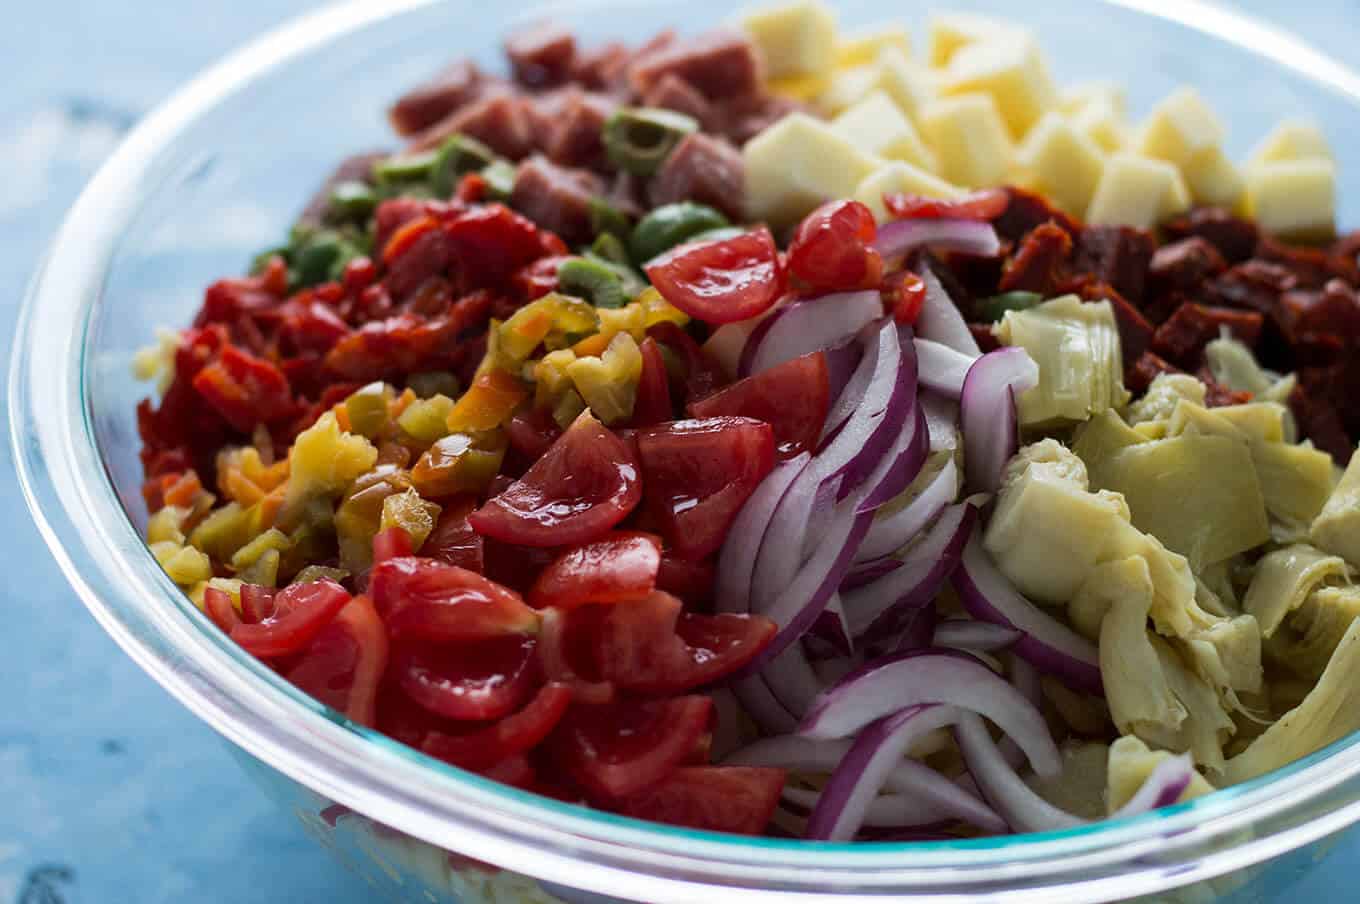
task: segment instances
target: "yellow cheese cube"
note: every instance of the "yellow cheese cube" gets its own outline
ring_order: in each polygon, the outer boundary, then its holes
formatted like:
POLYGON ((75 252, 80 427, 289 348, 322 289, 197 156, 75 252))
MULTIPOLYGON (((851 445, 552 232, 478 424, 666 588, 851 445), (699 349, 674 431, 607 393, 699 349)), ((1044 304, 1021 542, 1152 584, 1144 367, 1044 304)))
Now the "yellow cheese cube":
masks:
POLYGON ((797 0, 795 2, 753 10, 740 17, 740 25, 750 37, 765 63, 767 75, 772 78, 807 75, 819 76, 828 74, 834 66, 837 28, 834 12, 819 0, 797 0))
POLYGON ((881 79, 880 67, 874 63, 846 68, 834 73, 826 90, 818 96, 816 103, 819 108, 830 115, 834 115, 853 105, 874 91, 881 79))
POLYGON ((1070 118, 1077 129, 1090 137, 1108 153, 1118 152, 1128 144, 1129 138, 1128 129, 1122 113, 1108 102, 1096 100, 1089 103, 1070 118))
POLYGON ((870 208, 880 223, 889 218, 882 199, 885 194, 898 192, 935 198, 952 199, 964 195, 963 190, 918 167, 903 161, 893 161, 883 165, 865 178, 856 188, 853 197, 870 208))
POLYGON ((1076 84, 1062 90, 1058 103, 1058 109, 1062 112, 1070 115, 1078 113, 1093 103, 1107 104, 1117 112, 1123 114, 1126 110, 1126 99, 1123 87, 1117 83, 1106 81, 1090 81, 1076 84))
POLYGON ((933 102, 922 110, 919 123, 923 135, 939 161, 939 174, 949 182, 972 188, 993 186, 1002 181, 1009 170, 1013 151, 1004 122, 993 98, 989 94, 976 93, 944 98, 933 102))
POLYGON ((1016 164, 1027 185, 1051 197, 1060 207, 1078 217, 1084 214, 1091 201, 1105 165, 1105 153, 1089 136, 1081 132, 1059 113, 1050 111, 1032 128, 1016 151, 1016 164))
POLYGON ((1012 35, 969 44, 956 52, 944 72, 941 94, 948 96, 979 92, 992 95, 1013 139, 1020 139, 1042 115, 1057 103, 1057 91, 1036 42, 1028 35, 1012 35))
POLYGON ((1188 193, 1178 169, 1167 162, 1126 153, 1116 153, 1107 161, 1086 214, 1087 223, 1093 225, 1127 225, 1139 228, 1150 228, 1161 218, 1189 203, 1188 193))
POLYGON ((1212 147, 1195 154, 1181 169, 1192 199, 1195 203, 1235 209, 1243 197, 1245 183, 1239 170, 1219 147, 1212 147))
POLYGON ((922 108, 937 96, 937 88, 929 70, 911 61, 898 48, 886 47, 880 51, 877 63, 877 75, 874 85, 887 93, 903 113, 913 120, 918 120, 922 108))
POLYGON ((768 80, 767 84, 770 91, 777 95, 788 97, 807 103, 811 103, 821 96, 831 87, 832 81, 829 75, 796 75, 768 80))
POLYGON ((936 169, 935 155, 926 147, 917 131, 885 92, 878 90, 844 111, 832 121, 832 128, 864 152, 889 160, 903 160, 927 170, 936 169))
POLYGON ((1249 169, 1259 164, 1289 160, 1314 159, 1332 160, 1333 156, 1327 141, 1319 126, 1313 121, 1305 119, 1288 119, 1281 122, 1257 144, 1249 155, 1246 165, 1249 169))
POLYGON ((1170 162, 1182 167, 1197 153, 1222 143, 1225 131, 1217 116, 1194 89, 1182 86, 1157 105, 1141 125, 1131 150, 1137 154, 1170 162))
POLYGON ((835 66, 843 67, 869 64, 875 62, 880 52, 886 47, 897 48, 904 56, 911 57, 911 43, 909 33, 901 26, 890 25, 858 29, 843 36, 837 46, 835 56, 835 66))
POLYGON ((928 56, 931 67, 941 67, 947 65, 959 49, 975 42, 1000 37, 1012 37, 1026 30, 1014 24, 971 13, 952 13, 948 14, 935 14, 930 17, 928 25, 928 56))
POLYGON ((831 128, 829 124, 802 113, 794 113, 784 118, 749 141, 743 149, 746 172, 747 212, 751 220, 766 220, 777 226, 792 222, 826 200, 849 197, 864 178, 882 162, 866 154, 831 128))
POLYGON ((1332 161, 1314 158, 1301 160, 1285 160, 1263 163, 1248 169, 1246 176, 1247 211, 1266 232, 1289 239, 1305 240, 1330 238, 1334 233, 1335 169, 1332 161))

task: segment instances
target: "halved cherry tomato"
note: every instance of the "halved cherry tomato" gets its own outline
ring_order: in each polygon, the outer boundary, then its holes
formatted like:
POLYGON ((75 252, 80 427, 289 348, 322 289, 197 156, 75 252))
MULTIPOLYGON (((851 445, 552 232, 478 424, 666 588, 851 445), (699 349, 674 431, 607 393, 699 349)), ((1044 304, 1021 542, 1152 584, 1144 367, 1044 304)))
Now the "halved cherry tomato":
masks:
POLYGON ((515 412, 504 425, 505 432, 511 448, 530 462, 535 461, 543 455, 562 434, 562 430, 553 419, 550 409, 530 407, 515 412))
POLYGON ((774 239, 767 228, 762 228, 725 240, 695 242, 672 249, 648 264, 645 269, 654 286, 667 301, 691 316, 709 323, 718 324, 747 319, 769 308, 782 293, 785 280, 774 239))
POLYGON ((770 424, 781 457, 791 457, 806 449, 814 449, 824 427, 830 404, 829 372, 825 352, 813 352, 748 377, 688 406, 689 413, 697 419, 728 415, 749 417, 770 424))
POLYGON ((702 734, 707 731, 712 712, 712 702, 703 696, 683 696, 666 700, 648 701, 624 701, 601 705, 573 705, 553 736, 553 746, 563 768, 582 787, 599 797, 614 798, 635 793, 658 783, 672 773, 692 750, 702 734))
POLYGON ((599 607, 584 607, 570 612, 550 608, 543 611, 539 637, 538 652, 545 676, 549 681, 561 683, 569 687, 576 703, 599 704, 612 702, 616 693, 612 683, 598 680, 596 675, 583 676, 581 671, 594 669, 589 643, 593 640, 599 620, 599 607))
POLYGON ((777 805, 786 780, 785 770, 776 768, 732 766, 690 766, 680 768, 653 786, 614 802, 618 812, 637 818, 703 830, 756 836, 764 831, 777 805))
POLYGON ((207 587, 204 592, 204 611, 223 633, 230 635, 234 628, 242 624, 242 620, 236 611, 229 594, 215 587, 207 587))
POLYGON ((715 565, 711 559, 693 561, 681 558, 668 551, 663 551, 656 581, 656 588, 678 597, 691 609, 706 604, 711 600, 715 575, 715 565))
POLYGON ((443 501, 440 516, 421 549, 424 556, 480 573, 484 570, 484 551, 482 539, 468 522, 468 516, 477 506, 477 498, 471 495, 463 495, 443 501))
POLYGON ((685 400, 692 401, 704 398, 726 382, 720 367, 693 337, 677 324, 669 322, 663 322, 648 329, 648 336, 680 352, 684 356, 686 364, 686 374, 683 387, 685 400))
POLYGON ((276 591, 259 585, 244 584, 240 590, 242 620, 249 624, 257 624, 267 618, 274 610, 274 598, 276 591))
POLYGON ((328 579, 291 585, 274 595, 273 612, 255 624, 240 624, 231 631, 231 638, 253 655, 262 658, 272 658, 290 655, 300 651, 311 642, 351 599, 350 594, 336 582, 328 579))
POLYGON ((522 602, 518 594, 472 571, 425 557, 401 557, 377 563, 370 573, 369 591, 392 636, 447 642, 474 641, 531 633, 538 629, 539 614, 522 602))
POLYGON ((572 545, 599 537, 625 518, 636 506, 642 495, 637 463, 627 445, 596 420, 587 409, 520 479, 469 516, 469 521, 479 533, 510 543, 538 547, 572 545))
POLYGON ((376 728, 376 706, 379 684, 387 666, 389 649, 386 631, 369 597, 361 594, 353 598, 311 642, 285 675, 290 682, 360 724, 376 728))
POLYGON ((810 294, 871 288, 877 287, 882 276, 883 262, 881 255, 871 246, 877 232, 873 214, 866 205, 856 201, 840 200, 826 203, 812 212, 800 223, 788 252, 789 274, 810 294))
POLYGON ((394 526, 381 531, 375 535, 373 543, 373 560, 375 564, 389 559, 409 556, 413 555, 413 546, 410 536, 405 529, 399 526, 394 526))
POLYGON ((887 311, 899 324, 914 325, 923 309, 927 291, 925 282, 916 274, 908 270, 903 270, 888 275, 880 288, 880 293, 887 311))
POLYGON ((683 612, 679 599, 658 590, 643 600, 624 603, 608 608, 600 619, 593 646, 597 673, 622 689, 651 694, 679 693, 710 684, 744 667, 763 651, 778 630, 772 621, 761 616, 729 614, 710 616, 683 612))
POLYGON ((412 700, 434 713, 455 720, 486 720, 503 718, 523 706, 538 686, 540 674, 533 637, 509 636, 456 645, 411 645, 400 648, 394 655, 394 671, 403 689, 412 700))
POLYGON ((432 731, 420 746, 423 752, 460 767, 481 770, 529 751, 546 738, 565 714, 572 698, 571 688, 561 683, 548 683, 541 688, 530 702, 518 711, 501 719, 493 725, 460 734, 432 731))
POLYGON ((635 427, 644 427, 670 420, 674 417, 669 385, 669 378, 659 345, 655 339, 649 336, 641 342, 642 369, 632 416, 630 424, 635 427))
POLYGON ((553 607, 569 609, 588 603, 611 603, 644 598, 654 590, 661 559, 661 544, 656 536, 639 532, 620 532, 567 550, 541 573, 527 596, 527 601, 537 608, 553 607))
POLYGON ((720 548, 733 519, 755 488, 774 466, 776 445, 770 425, 745 417, 717 417, 705 419, 678 421, 638 431, 637 438, 648 507, 671 549, 684 558, 700 559, 720 548))
POLYGON ((1002 215, 1009 205, 1010 197, 1004 188, 983 189, 956 200, 945 200, 901 193, 884 194, 884 203, 889 213, 897 219, 965 219, 990 221, 1002 215))
MULTIPOLYGON (((526 756, 520 755, 502 761, 484 769, 478 771, 486 777, 502 783, 527 790, 536 790, 538 774, 526 756)), ((450 853, 448 858, 460 869, 470 866, 491 873, 499 873, 500 869, 496 866, 450 853)))

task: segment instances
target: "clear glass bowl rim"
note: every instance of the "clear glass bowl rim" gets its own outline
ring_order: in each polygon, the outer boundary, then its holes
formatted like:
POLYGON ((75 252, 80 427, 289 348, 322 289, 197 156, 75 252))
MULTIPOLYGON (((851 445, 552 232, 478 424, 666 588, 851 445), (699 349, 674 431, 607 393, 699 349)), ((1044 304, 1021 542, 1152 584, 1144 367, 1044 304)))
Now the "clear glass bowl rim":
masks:
MULTIPOLYGON (((546 800, 455 769, 350 722, 301 693, 220 636, 160 571, 123 511, 97 449, 86 386, 92 322, 121 233, 153 182, 157 156, 197 120, 236 92, 269 76, 276 68, 376 22, 431 6, 441 0, 353 1, 294 19, 239 50, 194 79, 140 123, 96 175, 70 211, 28 288, 14 345, 9 385, 10 437, 25 498, 42 535, 77 594, 109 633, 150 675, 225 737, 305 786, 383 824, 461 854, 567 886, 654 902, 692 900, 721 889, 727 901, 881 900, 884 894, 917 894, 938 900, 1092 901, 1146 894, 1224 874, 1267 860, 1360 821, 1360 734, 1268 776, 1156 814, 1061 832, 951 843, 826 844, 738 837, 663 827, 546 800)), ((1208 3, 1099 0, 1179 23, 1271 59, 1360 104, 1360 76, 1287 33, 1208 3)), ((611 0, 570 4, 606 7, 611 0)))

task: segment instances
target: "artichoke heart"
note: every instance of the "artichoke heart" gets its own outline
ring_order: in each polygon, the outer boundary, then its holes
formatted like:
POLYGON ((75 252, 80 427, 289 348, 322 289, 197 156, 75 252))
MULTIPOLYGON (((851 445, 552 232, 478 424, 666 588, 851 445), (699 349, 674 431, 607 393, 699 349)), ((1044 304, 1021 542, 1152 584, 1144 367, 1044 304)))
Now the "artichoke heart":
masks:
POLYGON ((1129 406, 1126 417, 1128 424, 1133 427, 1169 419, 1180 401, 1190 401, 1201 406, 1205 405, 1207 390, 1203 383, 1194 377, 1186 374, 1162 374, 1155 377, 1145 394, 1129 406))
POLYGON ((1360 452, 1352 455, 1344 474, 1311 526, 1310 535, 1313 544, 1325 551, 1340 556, 1353 565, 1360 567, 1360 452))
MULTIPOLYGON (((1111 815, 1130 800, 1141 787, 1157 766, 1173 755, 1163 750, 1153 751, 1142 741, 1136 737, 1126 735, 1116 740, 1108 749, 1106 798, 1107 815, 1111 815)), ((1212 792, 1215 788, 1197 771, 1176 802, 1183 802, 1212 792)))
POLYGON ((1115 410, 1107 410, 1096 415, 1078 427, 1073 436, 1072 451, 1084 462, 1091 482, 1097 486, 1103 485, 1101 470, 1112 455, 1128 447, 1149 441, 1148 437, 1130 427, 1115 410))
POLYGON ((1104 795, 1107 783, 1107 763, 1109 748, 1103 742, 1067 742, 1061 749, 1063 769, 1055 776, 1044 778, 1032 773, 1026 773, 1024 779, 1032 790, 1051 804, 1085 819, 1098 820, 1105 817, 1104 795))
POLYGON ((1267 643, 1266 651, 1270 658, 1303 677, 1314 678, 1321 674, 1352 621, 1360 614, 1360 586, 1325 586, 1314 590, 1303 604, 1289 616, 1267 643))
POLYGON ((1175 733, 1157 732, 1145 728, 1140 736, 1151 744, 1179 752, 1190 752, 1196 763, 1217 771, 1223 768, 1222 747, 1235 730, 1235 724, 1213 687, 1187 665, 1170 643, 1154 635, 1149 635, 1149 641, 1156 651, 1162 670, 1174 696, 1185 709, 1187 716, 1175 733))
POLYGON ((1123 385, 1122 352, 1112 307, 1108 301, 1083 302, 1075 295, 1066 295, 1028 309, 1007 311, 995 332, 1002 343, 1025 348, 1039 365, 1040 383, 1018 398, 1018 411, 1023 427, 1082 421, 1102 411, 1123 406, 1130 398, 1123 385))
POLYGON ((1264 500, 1246 441, 1220 436, 1189 434, 1133 445, 1110 456, 1100 470, 1100 487, 1122 494, 1128 504, 1134 525, 1158 538, 1168 548, 1185 556, 1195 570, 1255 547, 1271 539, 1264 500))
POLYGON ((1261 559, 1244 598, 1244 611, 1257 619, 1263 637, 1270 639, 1290 613, 1302 605, 1312 591, 1331 578, 1345 579, 1348 575, 1348 566, 1340 557, 1328 554, 1306 544, 1296 544, 1270 553, 1261 559))

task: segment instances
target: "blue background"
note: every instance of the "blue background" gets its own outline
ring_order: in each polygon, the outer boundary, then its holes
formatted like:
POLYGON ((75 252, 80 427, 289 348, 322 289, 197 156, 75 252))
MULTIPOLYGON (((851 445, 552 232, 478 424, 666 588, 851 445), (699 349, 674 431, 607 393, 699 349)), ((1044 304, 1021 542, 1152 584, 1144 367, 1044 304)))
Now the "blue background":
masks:
MULTIPOLYGON (((71 594, 27 518, 6 443, 0 453, 0 510, 10 517, 0 548, 0 751, 0 904, 236 902, 367 902, 366 887, 348 877, 240 772, 217 736, 170 698, 117 649, 71 594)), ((6 2, 0 40, 0 234, 0 340, 8 342, 24 283, 45 243, 84 181, 130 125, 189 76, 234 46, 315 3, 271 0, 86 0, 46 0, 36 3, 6 2)), ((1360 36, 1360 4, 1343 0, 1287 4, 1265 0, 1246 0, 1240 5, 1292 28, 1346 60, 1360 36)), ((1340 846, 1321 867, 1289 891, 1289 899, 1324 903, 1356 900, 1350 877, 1360 865, 1359 833, 1340 846)))

